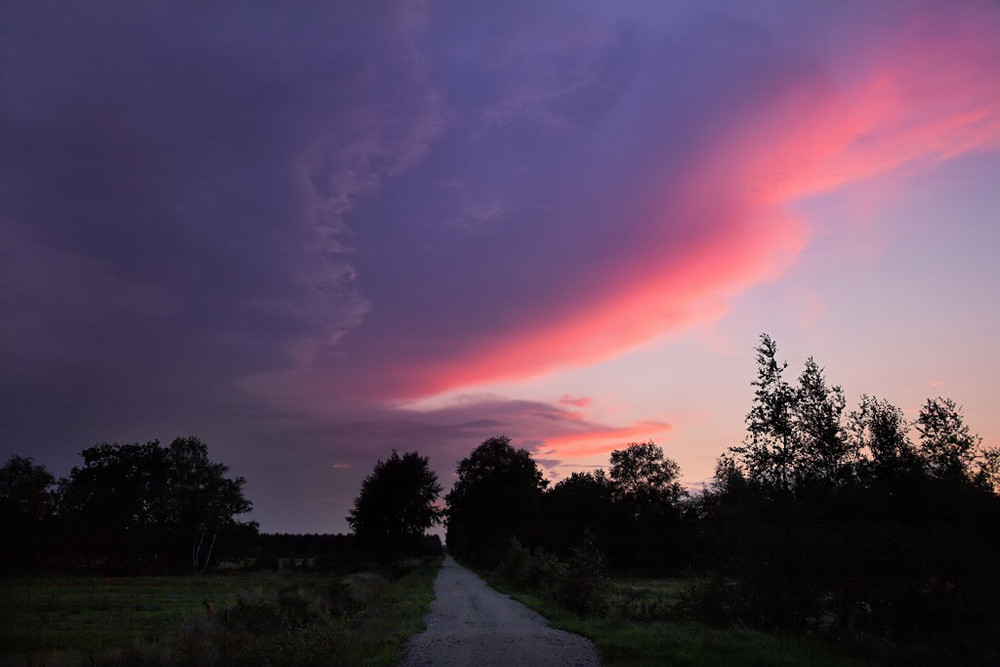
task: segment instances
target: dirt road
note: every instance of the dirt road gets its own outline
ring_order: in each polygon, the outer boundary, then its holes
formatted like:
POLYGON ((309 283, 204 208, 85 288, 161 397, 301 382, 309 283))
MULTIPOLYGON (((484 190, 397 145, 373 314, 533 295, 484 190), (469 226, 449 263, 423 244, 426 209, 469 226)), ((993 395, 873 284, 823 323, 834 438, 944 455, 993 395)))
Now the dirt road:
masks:
POLYGON ((407 647, 407 656, 401 664, 406 667, 423 666, 471 665, 477 667, 531 665, 601 665, 596 650, 591 642, 583 637, 548 627, 544 618, 523 605, 493 590, 471 571, 447 556, 435 582, 435 599, 426 618, 427 628, 424 633, 412 637, 407 647))

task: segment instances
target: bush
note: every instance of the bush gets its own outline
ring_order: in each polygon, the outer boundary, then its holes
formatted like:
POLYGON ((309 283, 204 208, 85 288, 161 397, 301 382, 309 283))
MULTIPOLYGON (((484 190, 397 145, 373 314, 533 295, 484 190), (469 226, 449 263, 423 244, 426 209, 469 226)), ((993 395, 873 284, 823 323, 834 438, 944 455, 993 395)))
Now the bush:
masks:
POLYGON ((607 581, 604 575, 602 558, 593 541, 588 539, 583 545, 575 548, 567 562, 560 561, 558 557, 542 549, 531 551, 514 538, 511 542, 507 555, 494 573, 503 582, 517 589, 540 594, 579 615, 601 615, 607 612, 608 604, 606 596, 607 581))
POLYGON ((590 615, 604 615, 608 609, 608 603, 606 595, 607 583, 604 573, 601 555, 592 541, 588 539, 582 546, 574 548, 572 556, 562 568, 556 580, 555 599, 561 605, 583 616, 590 615))

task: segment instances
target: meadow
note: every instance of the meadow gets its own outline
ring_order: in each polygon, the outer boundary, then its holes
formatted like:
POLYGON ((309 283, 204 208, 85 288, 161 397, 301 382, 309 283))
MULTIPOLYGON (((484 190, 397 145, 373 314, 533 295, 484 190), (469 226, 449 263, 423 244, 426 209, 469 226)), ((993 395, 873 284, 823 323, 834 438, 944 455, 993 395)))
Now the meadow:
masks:
MULTIPOLYGON (((706 581, 697 577, 652 578, 648 577, 602 576, 595 596, 588 597, 589 606, 572 609, 558 600, 558 579, 564 575, 575 579, 582 568, 578 567, 557 570, 525 584, 526 580, 512 581, 503 567, 493 572, 481 571, 493 586, 532 608, 546 618, 552 626, 585 636, 593 641, 604 665, 612 667, 666 664, 681 667, 729 666, 734 664, 765 667, 800 665, 835 667, 885 665, 954 665, 985 664, 974 656, 957 654, 927 646, 903 646, 873 637, 857 637, 836 641, 824 636, 794 636, 776 632, 765 632, 740 625, 714 626, 692 619, 689 610, 697 590, 706 581)), ((532 565, 551 566, 553 559, 535 554, 532 565)))
POLYGON ((276 570, 197 576, 135 577, 16 577, 0 580, 0 664, 80 665, 85 664, 229 664, 233 663, 394 665, 401 657, 408 636, 423 629, 422 618, 433 598, 433 581, 441 560, 413 560, 392 569, 378 568, 354 573, 276 570))
POLYGON ((606 591, 608 605, 605 613, 598 615, 582 615, 569 611, 548 599, 516 592, 514 597, 530 606, 547 618, 552 625, 587 637, 594 642, 604 664, 610 666, 669 664, 674 666, 753 665, 761 666, 802 665, 823 666, 872 665, 881 663, 876 657, 817 639, 785 637, 739 627, 717 628, 684 619, 680 610, 693 580, 681 578, 662 579, 629 577, 610 579, 606 591))

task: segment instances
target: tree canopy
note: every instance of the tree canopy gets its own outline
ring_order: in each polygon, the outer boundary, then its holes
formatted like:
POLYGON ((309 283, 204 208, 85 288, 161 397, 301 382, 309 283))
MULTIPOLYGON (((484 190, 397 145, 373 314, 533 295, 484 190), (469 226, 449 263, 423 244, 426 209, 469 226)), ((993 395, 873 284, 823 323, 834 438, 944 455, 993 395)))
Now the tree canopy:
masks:
POLYGON ((54 491, 55 477, 42 466, 35 464, 32 458, 15 455, 0 469, 0 533, 5 543, 0 560, 0 566, 6 570, 37 565, 47 545, 46 538, 50 535, 55 511, 56 495, 54 491))
POLYGON ((615 491, 620 497, 631 499, 641 504, 665 502, 669 503, 676 502, 683 493, 683 488, 679 482, 680 468, 676 462, 666 457, 661 447, 650 441, 643 443, 630 443, 623 449, 612 451, 610 455, 610 475, 615 491))
POLYGON ((513 448, 507 435, 488 438, 457 465, 458 477, 451 491, 446 495, 447 509, 447 542, 450 550, 457 555, 485 562, 494 562, 502 556, 512 537, 529 544, 536 543, 541 526, 541 498, 547 482, 528 450, 513 448))
POLYGON ((376 550, 387 557, 407 552, 419 551, 425 531, 441 521, 442 511, 435 504, 442 489, 435 473, 429 468, 429 459, 412 451, 401 456, 395 450, 385 461, 379 460, 364 481, 347 519, 362 546, 376 550))
POLYGON ((756 349, 758 368, 746 439, 719 458, 713 488, 700 499, 702 549, 713 569, 729 578, 730 587, 716 589, 713 606, 765 626, 801 630, 823 618, 845 631, 854 629, 899 640, 924 639, 945 642, 959 636, 978 641, 995 635, 1000 623, 999 590, 992 563, 1000 546, 1000 497, 996 494, 1000 470, 1000 451, 986 448, 966 424, 960 406, 947 397, 929 398, 911 423, 901 409, 884 400, 864 394, 857 409, 845 415, 846 403, 841 388, 827 385, 822 369, 810 356, 796 386, 786 382, 781 374, 788 365, 776 359, 777 345, 765 333, 756 349), (911 428, 919 435, 914 444, 911 428))
POLYGON ((211 560, 219 534, 245 529, 256 530, 255 524, 239 522, 236 517, 251 510, 252 504, 244 495, 245 478, 227 478, 228 466, 209 460, 207 447, 198 437, 176 438, 167 448, 157 442, 122 444, 100 444, 82 451, 83 465, 75 468, 61 485, 60 513, 70 522, 81 546, 91 559, 107 559, 117 567, 164 568, 174 569, 185 566, 197 573, 203 572, 211 560))

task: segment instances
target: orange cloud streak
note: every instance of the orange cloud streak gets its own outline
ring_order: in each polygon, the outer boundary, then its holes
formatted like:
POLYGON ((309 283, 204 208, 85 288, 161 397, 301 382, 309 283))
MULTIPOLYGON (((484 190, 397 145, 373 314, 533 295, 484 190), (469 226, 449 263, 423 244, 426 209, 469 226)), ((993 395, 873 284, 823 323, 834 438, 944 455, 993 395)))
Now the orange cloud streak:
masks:
POLYGON ((544 445, 537 448, 538 453, 547 457, 564 458, 578 458, 609 453, 613 450, 623 448, 627 443, 651 439, 655 436, 670 431, 673 427, 668 424, 658 422, 642 421, 625 427, 615 428, 604 428, 583 433, 569 434, 546 438, 544 445))

